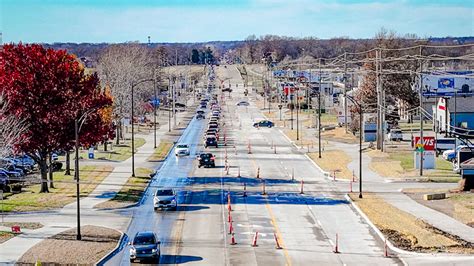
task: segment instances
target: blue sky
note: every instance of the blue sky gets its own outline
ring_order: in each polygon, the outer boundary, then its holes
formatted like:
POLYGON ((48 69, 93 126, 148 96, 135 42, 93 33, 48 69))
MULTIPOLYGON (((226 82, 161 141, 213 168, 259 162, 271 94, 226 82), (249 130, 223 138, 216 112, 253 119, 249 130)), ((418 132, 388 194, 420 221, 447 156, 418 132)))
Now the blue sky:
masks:
POLYGON ((152 42, 186 42, 220 40, 241 40, 252 34, 258 36, 268 34, 302 37, 312 36, 325 39, 334 37, 371 38, 382 27, 395 31, 401 34, 414 33, 421 37, 438 36, 474 36, 474 0, 381 0, 377 1, 357 0, 244 0, 240 1, 226 0, 64 0, 0 0, 0 29, 3 34, 3 42, 118 42, 135 41, 146 42, 147 36, 151 36, 152 42))

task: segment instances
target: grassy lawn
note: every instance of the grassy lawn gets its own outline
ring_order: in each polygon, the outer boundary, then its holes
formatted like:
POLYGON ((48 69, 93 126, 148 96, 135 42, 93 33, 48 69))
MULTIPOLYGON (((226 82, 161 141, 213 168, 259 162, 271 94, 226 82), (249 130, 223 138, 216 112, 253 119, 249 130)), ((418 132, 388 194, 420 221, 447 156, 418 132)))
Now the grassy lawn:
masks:
POLYGON ((173 146, 173 143, 164 141, 161 141, 158 146, 155 150, 153 154, 148 158, 148 161, 155 162, 163 161, 173 146))
POLYGON ((350 157, 342 150, 330 150, 328 151, 322 151, 322 158, 318 158, 318 153, 308 153, 309 157, 320 167, 325 171, 329 171, 332 175, 335 170, 336 172, 336 178, 348 179, 352 179, 352 172, 346 167, 351 161, 350 157))
POLYGON ((136 177, 129 177, 126 184, 122 188, 112 199, 106 202, 99 204, 94 207, 99 208, 113 208, 124 207, 133 204, 137 203, 140 199, 147 185, 151 178, 150 175, 152 172, 152 170, 147 168, 136 168, 136 177))
MULTIPOLYGON (((406 132, 415 131, 419 131, 420 129, 420 125, 419 121, 417 121, 413 123, 399 123, 399 126, 402 131, 408 131, 406 132)), ((433 124, 431 123, 427 123, 425 120, 423 127, 424 130, 431 131, 433 127, 433 124)))
MULTIPOLYGON (((373 160, 370 166, 372 170, 377 172, 384 177, 394 177, 396 178, 418 176, 419 174, 419 170, 414 169, 414 157, 413 152, 382 153, 378 151, 372 151, 368 153, 373 159, 373 160)), ((459 181, 460 176, 452 171, 452 164, 441 157, 435 157, 435 169, 428 169, 424 170, 423 175, 428 181, 437 182, 455 182, 459 181)))
MULTIPOLYGON (((113 151, 109 150, 104 153, 103 145, 99 145, 97 150, 95 152, 95 159, 101 160, 122 161, 126 160, 132 156, 131 147, 131 141, 129 141, 125 144, 118 145, 113 145, 113 151)), ((139 148, 145 144, 145 139, 141 138, 135 138, 134 142, 135 144, 135 152, 139 148)), ((88 150, 84 150, 79 153, 82 158, 88 158, 88 150)))
POLYGON ((474 249, 462 241, 460 241, 449 235, 438 230, 418 219, 414 216, 401 210, 386 202, 382 198, 370 193, 366 193, 363 199, 359 199, 356 194, 350 195, 352 199, 357 205, 368 217, 384 234, 391 241, 398 247, 409 251, 428 252, 442 252, 465 253, 474 254, 474 249))
MULTIPOLYGON (((53 177, 55 188, 49 189, 51 193, 39 193, 40 189, 40 185, 38 184, 31 185, 23 188, 22 192, 18 194, 7 193, 3 194, 5 198, 2 205, 0 206, 4 212, 19 211, 33 211, 60 208, 74 201, 75 200, 76 186, 75 187, 73 176, 66 176, 63 171, 59 172, 55 172, 53 177)), ((85 197, 96 188, 96 187, 105 177, 109 175, 113 168, 109 166, 94 166, 90 165, 80 167, 80 181, 85 183, 80 186, 81 192, 81 197, 85 197), (88 185, 87 182, 94 182, 88 185)))

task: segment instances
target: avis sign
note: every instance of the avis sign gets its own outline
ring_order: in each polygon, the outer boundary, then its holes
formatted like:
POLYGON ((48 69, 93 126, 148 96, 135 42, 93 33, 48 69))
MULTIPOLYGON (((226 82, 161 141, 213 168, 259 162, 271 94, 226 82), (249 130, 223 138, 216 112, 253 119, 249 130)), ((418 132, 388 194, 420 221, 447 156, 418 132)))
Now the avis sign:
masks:
POLYGON ((424 136, 423 139, 423 143, 421 143, 420 138, 419 136, 415 136, 414 142, 414 146, 417 148, 421 148, 426 151, 434 151, 435 149, 436 142, 435 141, 435 137, 433 136, 424 136))
POLYGON ((423 160, 423 169, 434 169, 435 167, 435 148, 436 142, 434 137, 433 136, 429 136, 423 137, 423 142, 419 141, 422 139, 418 136, 415 136, 414 142, 414 146, 416 149, 414 153, 414 165, 415 169, 419 169, 420 167, 420 162, 422 158, 423 160), (423 153, 423 157, 421 157, 421 153, 423 153))

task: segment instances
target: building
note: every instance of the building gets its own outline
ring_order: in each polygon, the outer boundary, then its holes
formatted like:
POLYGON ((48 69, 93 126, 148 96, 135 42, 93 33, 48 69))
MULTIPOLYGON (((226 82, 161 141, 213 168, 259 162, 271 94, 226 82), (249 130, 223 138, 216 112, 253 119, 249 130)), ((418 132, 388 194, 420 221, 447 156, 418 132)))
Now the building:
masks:
POLYGON ((433 116, 435 123, 435 125, 439 130, 444 132, 452 130, 452 127, 458 128, 458 131, 463 129, 470 130, 474 130, 474 97, 440 97, 436 106, 433 106, 433 116))

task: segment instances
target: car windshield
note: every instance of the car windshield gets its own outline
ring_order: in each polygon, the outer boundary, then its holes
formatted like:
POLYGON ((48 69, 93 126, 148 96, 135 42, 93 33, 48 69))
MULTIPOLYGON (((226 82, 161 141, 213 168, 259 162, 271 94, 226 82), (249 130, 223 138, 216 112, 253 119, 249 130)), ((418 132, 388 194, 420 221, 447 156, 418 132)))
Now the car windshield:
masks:
POLYGON ((177 145, 177 148, 188 148, 188 145, 182 144, 181 145, 177 145))
POLYGON ((173 191, 170 189, 165 189, 161 190, 157 190, 156 193, 157 196, 171 196, 173 195, 173 191))
POLYGON ((207 140, 208 141, 210 142, 215 141, 215 138, 208 137, 207 140))
POLYGON ((134 245, 146 245, 155 244, 156 242, 155 237, 152 235, 137 235, 134 240, 134 245))
POLYGON ((200 157, 204 159, 211 158, 212 156, 212 154, 201 154, 200 157))

